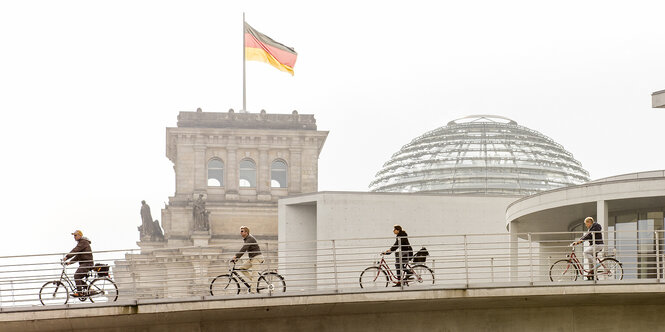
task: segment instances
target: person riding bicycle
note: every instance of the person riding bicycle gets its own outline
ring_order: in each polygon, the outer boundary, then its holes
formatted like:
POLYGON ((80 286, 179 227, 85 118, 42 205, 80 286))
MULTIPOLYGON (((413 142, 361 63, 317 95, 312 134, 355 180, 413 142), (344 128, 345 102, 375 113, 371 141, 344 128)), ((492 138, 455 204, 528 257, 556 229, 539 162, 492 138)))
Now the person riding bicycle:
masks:
POLYGON ((90 246, 91 242, 87 237, 83 237, 83 234, 81 230, 77 230, 71 234, 75 237, 73 238, 79 243, 63 258, 67 265, 73 264, 74 262, 78 262, 79 266, 74 275, 77 292, 72 295, 76 297, 85 296, 85 283, 83 279, 94 266, 92 250, 90 246), (70 258, 72 261, 67 262, 70 258))
POLYGON ((602 246, 604 243, 602 237, 602 226, 594 221, 593 217, 588 217, 584 219, 584 223, 588 230, 586 234, 577 241, 572 244, 575 245, 579 244, 586 240, 590 241, 589 242, 589 246, 584 250, 584 254, 588 261, 590 271, 587 276, 587 280, 593 280, 594 276, 594 253, 597 254, 603 249, 602 246))
POLYGON ((257 241, 252 234, 250 236, 250 229, 246 226, 241 226, 240 231, 241 235, 245 244, 242 247, 234 256, 231 260, 231 262, 235 262, 247 252, 248 258, 238 267, 249 282, 250 287, 249 292, 253 292, 251 288, 258 276, 258 271, 252 267, 263 263, 264 259, 257 241))
POLYGON ((401 287, 401 271, 405 269, 405 280, 411 278, 413 273, 409 270, 406 270, 406 264, 409 262, 413 255, 413 250, 409 242, 408 238, 408 234, 404 231, 400 225, 396 224, 394 226, 393 233, 397 236, 394 245, 389 249, 382 254, 388 255, 392 253, 392 252, 396 252, 395 259, 396 272, 398 281, 393 287, 401 287))

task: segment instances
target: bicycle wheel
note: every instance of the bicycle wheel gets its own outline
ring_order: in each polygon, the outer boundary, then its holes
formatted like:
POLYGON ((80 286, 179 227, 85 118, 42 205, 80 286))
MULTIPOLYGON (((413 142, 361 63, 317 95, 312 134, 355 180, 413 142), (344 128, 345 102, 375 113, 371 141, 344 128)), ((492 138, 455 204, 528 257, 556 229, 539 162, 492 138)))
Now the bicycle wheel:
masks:
POLYGON ((286 287, 284 279, 282 276, 275 272, 266 272, 260 276, 257 285, 257 294, 262 292, 267 293, 271 292, 273 293, 277 292, 280 293, 286 291, 286 287))
POLYGON ((119 292, 117 286, 114 281, 109 278, 106 277, 94 279, 88 288, 88 295, 91 302, 114 302, 117 300, 119 292))
POLYGON ((69 295, 68 290, 66 286, 62 283, 58 281, 52 281, 44 284, 41 288, 39 294, 39 298, 42 305, 60 305, 68 303, 69 295))
POLYGON ((240 288, 237 280, 233 277, 227 274, 221 275, 217 277, 211 282, 210 287, 210 294, 214 296, 239 294, 240 292, 240 288))
POLYGON ((571 260, 563 259, 555 262, 550 268, 549 274, 550 276, 550 280, 554 282, 573 281, 577 280, 579 272, 571 260))
POLYGON ((412 267, 413 274, 412 275, 412 280, 407 272, 407 282, 413 285, 429 285, 434 284, 435 279, 433 271, 428 267, 424 265, 416 265, 412 267))
POLYGON ((617 260, 613 258, 605 258, 600 262, 600 266, 597 269, 596 273, 598 280, 622 280, 623 276, 623 271, 622 264, 617 260))
POLYGON ((361 274, 359 279, 360 287, 366 289, 373 289, 385 287, 388 287, 389 281, 388 276, 384 270, 380 268, 376 267, 367 267, 361 274))

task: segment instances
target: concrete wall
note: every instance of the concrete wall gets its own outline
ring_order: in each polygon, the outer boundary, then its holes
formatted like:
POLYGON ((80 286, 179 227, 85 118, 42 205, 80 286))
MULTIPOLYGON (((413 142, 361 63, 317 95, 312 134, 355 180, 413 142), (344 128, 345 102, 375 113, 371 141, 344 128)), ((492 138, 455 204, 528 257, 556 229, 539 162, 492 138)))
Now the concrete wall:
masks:
MULTIPOLYGON (((279 228, 294 230, 292 237, 300 236, 304 230, 293 229, 292 225, 316 223, 316 240, 388 237, 392 236, 392 225, 401 224, 410 236, 449 234, 476 234, 507 233, 505 221, 505 208, 519 196, 478 196, 381 193, 341 192, 321 192, 282 199, 278 203, 278 209, 287 211, 304 203, 310 202, 316 205, 316 218, 286 214, 280 215, 279 228)), ((280 241, 295 240, 292 238, 284 239, 280 237, 280 241)))
MULTIPOLYGON (((463 256, 463 234, 500 234, 486 237, 487 241, 499 241, 508 245, 509 235, 505 228, 505 207, 517 198, 513 196, 473 196, 384 193, 334 192, 321 192, 282 199, 278 202, 280 257, 298 256, 298 258, 289 258, 289 264, 297 263, 308 268, 298 270, 301 274, 293 275, 287 270, 279 269, 289 281, 305 285, 307 279, 318 279, 316 287, 311 283, 309 289, 323 290, 341 285, 345 288, 359 287, 358 280, 360 273, 374 262, 379 253, 389 248, 394 243, 393 224, 401 224, 408 234, 414 251, 425 245, 430 251, 429 267, 434 268, 436 282, 449 283, 468 282, 465 278, 465 263, 458 258, 463 256), (306 258, 300 250, 306 247, 308 255, 316 255, 306 258), (297 244, 291 241, 318 241, 297 244), (432 237, 432 235, 447 235, 442 237, 432 237), (336 266, 331 265, 334 259, 336 266)), ((492 250, 488 250, 488 259, 471 264, 483 266, 482 270, 474 270, 477 277, 482 272, 488 276, 492 250)), ((508 274, 505 267, 503 272, 497 271, 496 277, 508 274)), ((394 265, 392 256, 386 259, 390 267, 394 265)))

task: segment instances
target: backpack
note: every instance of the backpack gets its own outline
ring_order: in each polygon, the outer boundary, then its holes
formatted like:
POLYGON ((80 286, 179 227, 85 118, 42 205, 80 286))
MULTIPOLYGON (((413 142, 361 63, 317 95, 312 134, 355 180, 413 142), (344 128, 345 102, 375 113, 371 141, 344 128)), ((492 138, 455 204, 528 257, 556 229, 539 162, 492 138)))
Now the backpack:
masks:
POLYGON ((415 253, 413 260, 414 263, 425 263, 426 261, 426 256, 429 256, 429 254, 428 250, 424 247, 422 247, 419 251, 415 253))

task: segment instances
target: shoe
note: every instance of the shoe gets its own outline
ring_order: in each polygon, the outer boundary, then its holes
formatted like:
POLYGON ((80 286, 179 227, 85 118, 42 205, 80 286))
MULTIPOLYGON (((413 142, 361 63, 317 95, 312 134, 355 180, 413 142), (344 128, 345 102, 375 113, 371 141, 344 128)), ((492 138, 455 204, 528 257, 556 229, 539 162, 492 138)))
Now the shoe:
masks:
POLYGON ((75 292, 71 295, 74 297, 84 297, 88 295, 84 292, 75 292))
POLYGON ((594 279, 594 274, 589 274, 586 276, 587 280, 594 280, 595 278, 594 279))
POLYGON ((396 283, 396 284, 391 287, 401 287, 401 283, 399 282, 396 283))
POLYGON ((405 280, 413 279, 413 274, 407 274, 405 278, 405 280))

